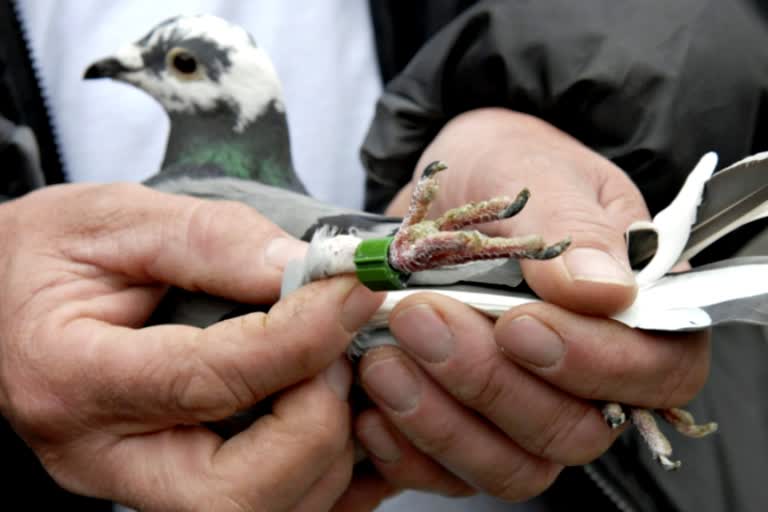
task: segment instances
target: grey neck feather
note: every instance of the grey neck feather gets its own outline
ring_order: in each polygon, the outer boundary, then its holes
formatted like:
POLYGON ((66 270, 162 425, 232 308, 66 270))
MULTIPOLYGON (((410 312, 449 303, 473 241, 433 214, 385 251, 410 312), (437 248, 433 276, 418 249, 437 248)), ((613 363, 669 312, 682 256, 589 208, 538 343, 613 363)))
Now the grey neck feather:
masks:
POLYGON ((166 174, 191 169, 206 169, 207 173, 247 179, 306 194, 305 188, 295 173, 291 159, 289 133, 285 114, 276 109, 273 101, 267 108, 265 112, 239 132, 235 130, 236 116, 229 107, 224 106, 208 112, 180 113, 170 113, 171 127, 165 157, 161 171, 157 178, 162 179, 166 174))

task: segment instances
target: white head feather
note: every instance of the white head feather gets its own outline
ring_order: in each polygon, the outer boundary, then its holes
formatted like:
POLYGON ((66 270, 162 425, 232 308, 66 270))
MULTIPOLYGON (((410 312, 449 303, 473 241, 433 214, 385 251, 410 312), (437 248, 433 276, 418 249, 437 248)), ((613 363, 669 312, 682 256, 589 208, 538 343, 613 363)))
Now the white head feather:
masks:
POLYGON ((250 35, 242 28, 210 14, 175 18, 162 23, 138 42, 124 46, 113 56, 129 70, 121 74, 120 79, 139 87, 158 100, 169 113, 205 111, 211 110, 222 104, 229 105, 237 115, 235 130, 240 132, 272 103, 280 111, 284 110, 281 84, 270 58, 264 50, 256 45, 250 35), (167 65, 166 56, 174 49, 186 50, 194 55, 194 48, 185 46, 185 42, 209 42, 222 51, 226 62, 207 62, 204 55, 197 55, 201 69, 194 78, 182 77, 167 65), (148 57, 154 55, 156 61, 160 50, 163 57, 162 62, 148 62, 148 57))

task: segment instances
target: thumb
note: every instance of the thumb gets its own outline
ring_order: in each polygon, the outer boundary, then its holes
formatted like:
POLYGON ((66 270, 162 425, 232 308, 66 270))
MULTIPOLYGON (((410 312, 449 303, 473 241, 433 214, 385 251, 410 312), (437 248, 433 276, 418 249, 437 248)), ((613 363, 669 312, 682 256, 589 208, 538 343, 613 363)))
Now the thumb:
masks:
POLYGON ((132 284, 169 284, 192 291, 199 291, 243 302, 257 302, 274 299, 278 295, 284 266, 289 260, 302 256, 307 245, 292 237, 249 206, 229 201, 213 201, 159 192, 139 185, 117 184, 51 191, 48 195, 66 195, 68 207, 66 218, 60 218, 57 230, 72 236, 56 236, 60 252, 69 259, 127 277, 132 284))
POLYGON ((605 162, 601 169, 607 170, 585 180, 581 174, 571 174, 569 179, 562 174, 554 179, 548 179, 546 172, 531 182, 531 199, 514 223, 514 234, 540 234, 548 244, 570 237, 572 244, 560 257, 546 261, 524 260, 521 265, 526 282, 544 300, 584 314, 610 315, 629 307, 635 299, 637 286, 629 263, 624 233, 629 224, 637 220, 648 218, 648 213, 639 191, 620 170, 605 162))
POLYGON ((599 315, 610 315, 626 308, 634 301, 636 286, 628 261, 624 232, 633 221, 650 218, 641 194, 625 173, 611 162, 547 123, 525 115, 501 109, 481 109, 457 117, 444 128, 422 157, 420 169, 429 161, 439 159, 445 162, 449 169, 441 178, 440 192, 436 201, 438 212, 464 203, 502 195, 514 196, 524 188, 530 189, 530 199, 523 210, 511 219, 484 225, 484 231, 493 236, 541 235, 548 245, 570 237, 572 243, 562 256, 546 261, 524 260, 521 264, 526 281, 541 298, 576 312, 599 315))

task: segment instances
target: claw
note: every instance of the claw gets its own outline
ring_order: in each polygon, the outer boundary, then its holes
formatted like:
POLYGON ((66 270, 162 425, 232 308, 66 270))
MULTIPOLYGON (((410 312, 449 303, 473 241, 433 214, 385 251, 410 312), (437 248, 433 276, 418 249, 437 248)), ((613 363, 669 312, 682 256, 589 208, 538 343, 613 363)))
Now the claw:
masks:
POLYGON ((550 246, 537 250, 527 251, 517 257, 526 259, 543 260, 553 259, 563 253, 571 244, 571 240, 570 237, 550 246))
POLYGON ((689 437, 696 438, 700 438, 713 433, 719 428, 717 422, 710 422, 703 424, 696 424, 695 420, 692 414, 682 409, 674 408, 662 410, 658 411, 664 419, 676 428, 677 431, 689 437))
POLYGON ((438 173, 448 168, 441 162, 437 161, 429 164, 414 187, 408 212, 402 221, 401 228, 412 226, 424 220, 427 213, 437 191, 438 185, 436 177, 438 173))
POLYGON ((670 443, 664 434, 660 431, 651 411, 647 409, 634 408, 630 411, 633 424, 637 427, 646 444, 651 451, 654 459, 657 459, 665 470, 673 470, 677 469, 682 465, 681 461, 674 461, 670 458, 672 454, 672 448, 670 443))
POLYGON ((517 214, 523 209, 527 202, 530 197, 530 191, 526 188, 521 190, 515 200, 511 203, 498 215, 499 219, 504 219, 509 218, 517 214))
POLYGON ((607 403, 603 406, 602 411, 603 416, 607 424, 613 429, 615 429, 625 424, 627 419, 623 408, 620 404, 613 402, 607 403))
POLYGON ((483 201, 470 203, 447 211, 442 216, 435 220, 436 228, 442 231, 454 231, 468 226, 501 220, 512 217, 522 210, 530 197, 530 193, 527 189, 523 189, 514 200, 506 196, 498 197, 483 201))
POLYGON ((438 161, 434 161, 427 166, 424 170, 421 177, 422 180, 431 178, 438 173, 446 169, 447 169, 447 165, 442 162, 438 161))

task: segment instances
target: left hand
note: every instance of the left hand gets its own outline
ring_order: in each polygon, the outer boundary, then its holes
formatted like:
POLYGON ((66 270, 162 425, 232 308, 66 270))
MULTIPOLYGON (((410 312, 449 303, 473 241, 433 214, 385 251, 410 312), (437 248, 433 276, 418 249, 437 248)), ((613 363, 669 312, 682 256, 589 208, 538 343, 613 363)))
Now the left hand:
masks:
POLYGON ((161 193, 136 184, 97 185, 71 184, 48 187, 0 205, 0 326, 0 411, 59 485, 72 492, 116 501, 143 510, 329 510, 345 492, 340 506, 357 496, 358 511, 378 497, 359 484, 348 490, 354 463, 348 393, 353 377, 347 364, 339 359, 353 335, 379 306, 381 299, 348 276, 313 283, 277 301, 283 265, 306 247, 247 206, 161 193), (197 290, 245 303, 274 303, 268 313, 253 313, 215 323, 207 328, 168 324, 143 327, 169 285, 197 290), (272 396, 271 411, 226 441, 200 424, 223 420, 262 401, 272 396))
MULTIPOLYGON (((522 261, 525 280, 545 302, 514 308, 495 323, 467 306, 435 294, 417 294, 399 303, 390 317, 390 328, 403 349, 383 347, 365 355, 360 370, 364 387, 380 408, 358 417, 356 433, 371 453, 378 470, 393 484, 461 495, 478 490, 515 502, 540 494, 552 483, 564 465, 584 464, 603 454, 621 431, 608 428, 593 400, 619 402, 650 408, 666 408, 687 403, 702 387, 708 373, 709 349, 707 333, 667 335, 634 330, 604 318, 631 305, 637 289, 627 261, 623 232, 630 222, 649 217, 641 194, 625 174, 611 163, 541 120, 504 110, 489 109, 463 114, 447 125, 424 154, 417 173, 430 161, 440 159, 450 167, 440 178, 440 190, 433 207, 438 214, 450 207, 503 194, 514 196, 524 186, 531 190, 531 201, 514 220, 487 227, 488 234, 510 236, 537 233, 551 243, 570 235, 574 242, 564 255, 549 261, 522 261)), ((395 200, 389 213, 400 213, 411 193, 408 186, 395 200)))

